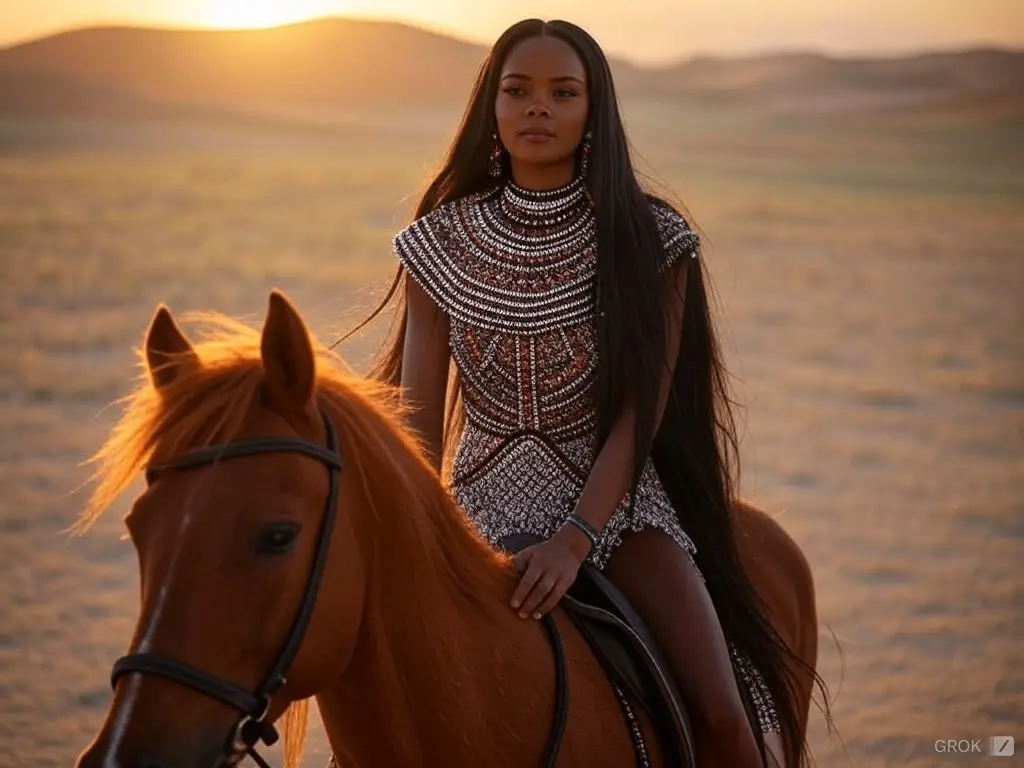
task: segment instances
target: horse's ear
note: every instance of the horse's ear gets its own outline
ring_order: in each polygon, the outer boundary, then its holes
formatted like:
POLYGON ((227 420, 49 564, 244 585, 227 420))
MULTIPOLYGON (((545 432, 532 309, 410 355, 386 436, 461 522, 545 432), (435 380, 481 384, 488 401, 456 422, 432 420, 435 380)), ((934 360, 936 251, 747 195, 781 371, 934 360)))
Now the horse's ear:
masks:
POLYGON ((180 375, 185 366, 198 365, 198 358, 191 343, 174 320, 169 309, 165 305, 159 304, 145 335, 144 347, 148 373, 154 386, 158 390, 164 388, 180 375))
POLYGON ((315 358, 308 330, 300 315, 291 303, 280 291, 274 290, 270 295, 268 312, 262 331, 261 352, 266 384, 272 397, 279 405, 304 411, 310 404, 314 395, 316 372, 315 358))

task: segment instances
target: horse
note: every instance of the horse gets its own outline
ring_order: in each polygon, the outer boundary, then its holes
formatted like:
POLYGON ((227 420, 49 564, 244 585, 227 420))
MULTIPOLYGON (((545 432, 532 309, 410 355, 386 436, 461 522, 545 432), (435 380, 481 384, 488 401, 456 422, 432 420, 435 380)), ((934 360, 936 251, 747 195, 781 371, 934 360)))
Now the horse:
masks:
MULTIPOLYGON (((137 552, 141 591, 137 620, 126 655, 113 666, 113 697, 100 729, 78 758, 77 768, 170 768, 235 765, 247 755, 266 765, 253 745, 283 736, 287 768, 301 764, 310 700, 315 698, 332 751, 341 767, 424 766, 519 768, 541 764, 550 753, 552 724, 561 716, 560 765, 635 765, 637 750, 606 670, 560 604, 549 616, 560 638, 559 659, 553 654, 550 627, 535 619, 520 619, 507 603, 517 581, 512 555, 486 543, 462 514, 419 441, 405 425, 406 407, 395 389, 357 374, 314 337, 289 298, 273 290, 261 330, 216 313, 205 314, 206 335, 191 341, 163 303, 151 318, 140 353, 143 373, 106 440, 93 456, 95 488, 72 530, 81 534, 142 475, 146 484, 125 518, 126 531, 137 552), (571 682, 569 706, 559 710, 559 667, 571 682)), ((744 501, 735 508, 742 556, 776 629, 809 669, 817 662, 817 624, 812 573, 798 546, 768 513, 744 501)), ((667 764, 649 716, 638 710, 635 721, 646 740, 649 766, 667 764)), ((796 670, 793 691, 805 724, 813 680, 796 670)))

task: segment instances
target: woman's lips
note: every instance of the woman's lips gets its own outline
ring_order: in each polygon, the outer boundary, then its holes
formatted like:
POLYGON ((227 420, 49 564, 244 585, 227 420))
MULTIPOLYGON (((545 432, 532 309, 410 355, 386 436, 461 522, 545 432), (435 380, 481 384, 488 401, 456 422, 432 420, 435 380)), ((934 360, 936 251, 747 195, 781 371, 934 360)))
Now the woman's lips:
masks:
POLYGON ((546 142, 551 140, 555 137, 551 132, 541 129, 525 129, 518 134, 526 141, 538 143, 546 142))

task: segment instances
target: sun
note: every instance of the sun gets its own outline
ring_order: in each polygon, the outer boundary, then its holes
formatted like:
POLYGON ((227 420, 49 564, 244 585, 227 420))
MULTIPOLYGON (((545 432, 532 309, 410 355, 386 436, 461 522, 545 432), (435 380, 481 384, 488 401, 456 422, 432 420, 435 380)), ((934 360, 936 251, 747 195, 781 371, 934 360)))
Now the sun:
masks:
POLYGON ((246 28, 269 27, 303 20, 316 16, 323 11, 324 3, 318 0, 210 0, 206 17, 207 22, 215 26, 229 28, 246 28))

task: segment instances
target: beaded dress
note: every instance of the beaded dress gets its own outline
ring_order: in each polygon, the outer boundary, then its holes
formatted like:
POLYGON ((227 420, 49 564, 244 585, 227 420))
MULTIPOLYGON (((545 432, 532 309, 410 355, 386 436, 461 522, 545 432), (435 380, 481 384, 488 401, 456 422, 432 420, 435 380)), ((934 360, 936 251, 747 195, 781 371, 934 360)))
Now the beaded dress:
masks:
MULTIPOLYGON (((449 318, 451 353, 460 374, 466 421, 452 465, 452 492, 466 515, 492 544, 509 534, 528 531, 548 539, 573 511, 596 455, 596 407, 591 394, 596 375, 596 219, 584 181, 579 177, 564 188, 546 191, 525 190, 508 181, 499 187, 450 202, 410 224, 394 238, 395 251, 404 267, 449 318)), ((624 498, 607 523, 587 560, 602 569, 626 533, 652 526, 665 532, 685 551, 694 565, 695 546, 684 530, 649 458, 640 477, 633 511, 624 498)), ((700 241, 682 217, 666 204, 653 200, 651 204, 664 247, 663 271, 681 257, 696 258, 700 241)), ((756 671, 733 650, 733 657, 750 691, 764 731, 778 729, 768 692, 756 671)))

